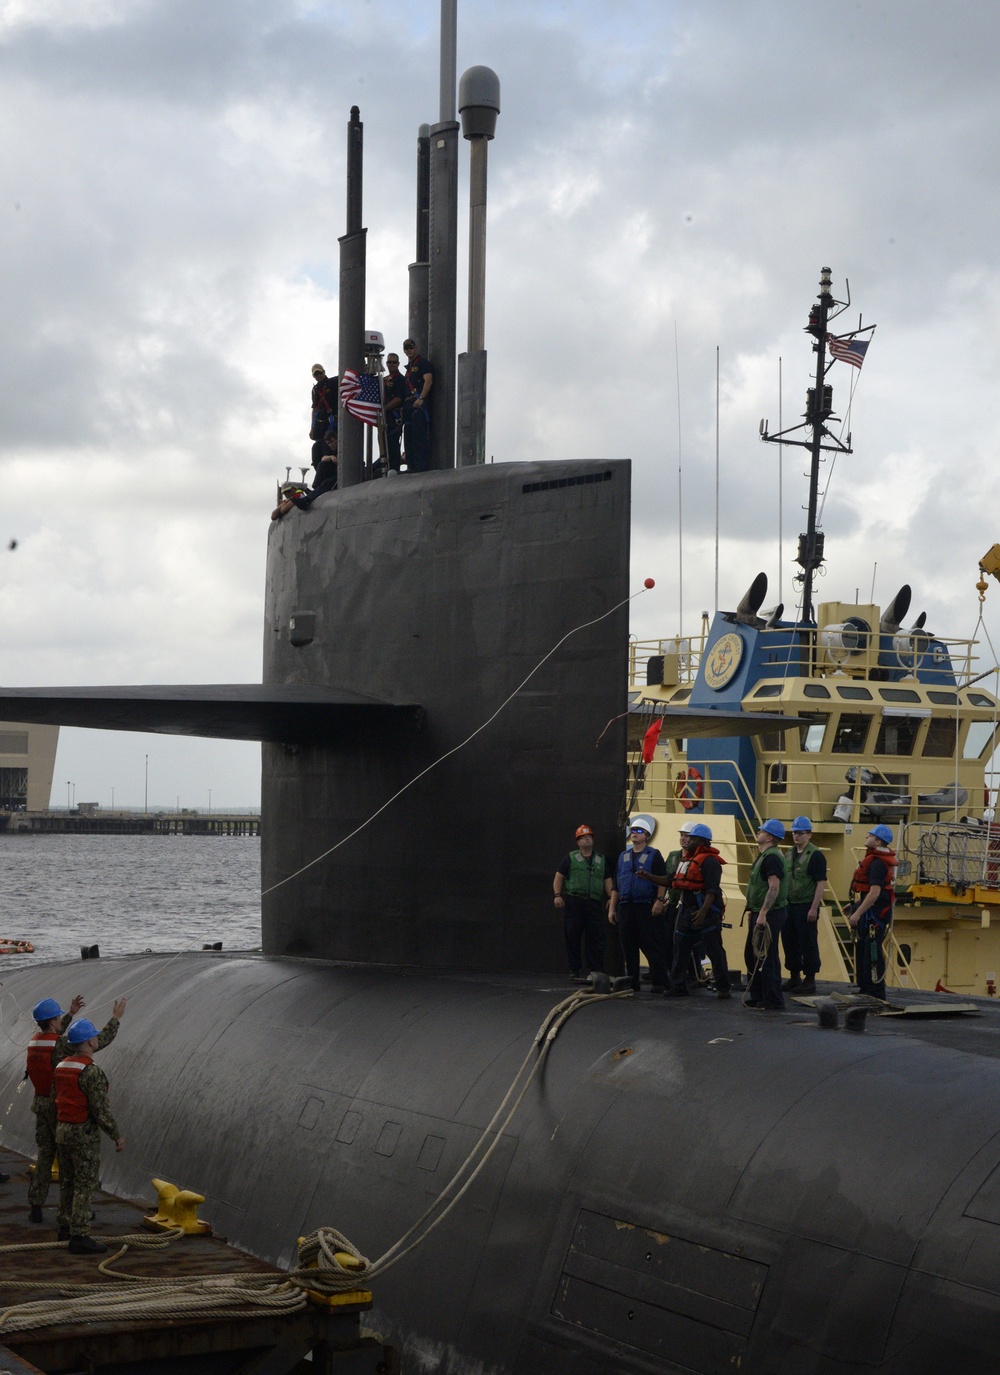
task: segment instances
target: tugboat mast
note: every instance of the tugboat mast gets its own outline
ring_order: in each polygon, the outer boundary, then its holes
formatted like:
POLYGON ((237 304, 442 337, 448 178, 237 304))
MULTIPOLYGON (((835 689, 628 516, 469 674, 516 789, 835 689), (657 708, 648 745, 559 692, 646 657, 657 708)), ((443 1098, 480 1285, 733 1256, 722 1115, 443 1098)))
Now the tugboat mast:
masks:
POLYGON ((831 293, 831 269, 825 266, 821 271, 818 301, 810 309, 806 332, 814 337, 813 349, 816 355, 815 382, 806 392, 806 409, 802 423, 773 435, 768 432, 766 419, 760 423, 760 436, 763 441, 807 448, 811 456, 809 494, 807 513, 807 529, 799 538, 796 561, 803 571, 795 578, 802 585, 801 626, 814 626, 813 587, 815 571, 824 563, 824 533, 817 528, 820 454, 825 450, 848 454, 852 452, 850 433, 844 442, 830 432, 826 421, 838 418, 833 415, 832 386, 824 381, 833 360, 827 358, 828 323, 850 305, 849 283, 847 302, 838 302, 831 293), (807 432, 808 438, 790 438, 803 431, 807 432))

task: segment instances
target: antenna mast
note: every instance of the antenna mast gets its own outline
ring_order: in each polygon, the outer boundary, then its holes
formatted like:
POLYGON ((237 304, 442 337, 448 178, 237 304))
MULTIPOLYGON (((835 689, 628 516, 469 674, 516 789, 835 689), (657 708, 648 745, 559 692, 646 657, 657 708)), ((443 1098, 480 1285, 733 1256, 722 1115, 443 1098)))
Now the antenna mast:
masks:
POLYGON ((807 389, 805 414, 802 423, 773 435, 768 433, 766 420, 761 420, 760 435, 762 441, 804 447, 811 452, 807 531, 799 536, 796 561, 803 571, 796 578, 802 585, 801 625, 815 625, 813 602, 814 575, 824 561, 824 535, 817 525, 819 470, 822 451, 852 454, 850 433, 844 443, 827 429, 827 421, 834 419, 832 387, 825 382, 826 374, 835 359, 827 357, 828 323, 850 305, 849 294, 846 302, 837 301, 831 293, 831 270, 825 266, 821 271, 817 303, 811 307, 806 330, 814 339, 813 349, 816 355, 814 386, 807 389), (803 431, 808 438, 789 437, 803 431))

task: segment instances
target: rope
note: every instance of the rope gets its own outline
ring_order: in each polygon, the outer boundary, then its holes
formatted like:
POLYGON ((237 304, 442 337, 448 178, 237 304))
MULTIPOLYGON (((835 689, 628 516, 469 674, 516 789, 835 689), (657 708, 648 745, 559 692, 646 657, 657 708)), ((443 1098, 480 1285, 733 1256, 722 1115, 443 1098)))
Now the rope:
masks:
POLYGON ((743 1006, 749 1006, 748 997, 751 986, 760 973, 771 947, 772 941, 772 933, 769 923, 759 927, 754 919, 753 929, 751 935, 751 946, 755 959, 755 966, 753 972, 748 980, 747 990, 742 999, 743 1006))
POLYGON ((549 1049, 566 1021, 583 1006, 634 996, 631 990, 610 994, 595 994, 580 989, 551 1009, 543 1020, 528 1052, 498 1109, 465 1160, 425 1212, 401 1238, 372 1263, 365 1273, 366 1279, 385 1272, 428 1237, 460 1201, 489 1160, 519 1108, 532 1082, 542 1067, 549 1049), (456 1193, 424 1230, 420 1231, 470 1168, 470 1173, 456 1193), (473 1169, 473 1163, 492 1132, 495 1137, 473 1169), (541 1048, 529 1071, 533 1053, 539 1044, 541 1048), (509 1110, 503 1115, 516 1091, 517 1096, 509 1110), (527 1070, 527 1074, 518 1093, 518 1085, 527 1070))
POLYGON ((368 826, 399 797, 446 760, 463 749, 495 720, 512 700, 518 695, 531 679, 568 639, 581 631, 598 624, 649 589, 644 587, 626 597, 599 616, 572 628, 539 660, 522 681, 505 699, 486 720, 477 727, 462 741, 445 752, 409 780, 369 816, 349 833, 316 857, 288 875, 262 891, 262 898, 288 883, 341 848, 368 826))

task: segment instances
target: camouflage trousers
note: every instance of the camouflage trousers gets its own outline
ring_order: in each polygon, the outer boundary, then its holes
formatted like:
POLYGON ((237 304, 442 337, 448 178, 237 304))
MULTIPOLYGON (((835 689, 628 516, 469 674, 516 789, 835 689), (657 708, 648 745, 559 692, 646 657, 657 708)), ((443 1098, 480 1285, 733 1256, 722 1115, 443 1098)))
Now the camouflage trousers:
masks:
POLYGON ((37 1156, 35 1172, 29 1184, 28 1199, 30 1206, 42 1206, 46 1201, 51 1181, 51 1169, 57 1153, 55 1134, 57 1123, 55 1102, 49 1099, 36 1097, 33 1108, 36 1117, 35 1138, 37 1156))
POLYGON ((99 1184, 101 1139, 99 1130, 95 1123, 88 1121, 83 1123, 58 1123, 56 1131, 56 1141, 59 1155, 60 1193, 57 1221, 60 1227, 68 1227, 72 1236, 85 1236, 90 1234, 93 1195, 99 1184))

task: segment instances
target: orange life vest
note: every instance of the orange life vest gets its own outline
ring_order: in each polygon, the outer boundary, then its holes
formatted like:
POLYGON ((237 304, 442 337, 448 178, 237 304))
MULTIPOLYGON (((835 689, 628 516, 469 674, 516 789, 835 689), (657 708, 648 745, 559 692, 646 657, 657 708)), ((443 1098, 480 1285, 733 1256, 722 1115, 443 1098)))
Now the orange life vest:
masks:
POLYGON ((883 891, 892 894, 897 863, 897 858, 893 849, 880 849, 867 851, 855 871, 851 883, 851 892, 861 895, 866 894, 873 885, 868 876, 870 867, 874 860, 879 859, 887 866, 887 876, 885 884, 881 886, 883 891))
POLYGON ((89 1101, 79 1085, 80 1074, 94 1062, 90 1056, 78 1055, 62 1060, 56 1068, 54 1073, 56 1095, 57 1117, 59 1123, 81 1123, 87 1121, 89 1116, 89 1101))
POLYGON ((691 855, 680 862, 674 874, 672 887, 699 892, 706 890, 702 872, 702 866, 705 859, 712 858, 717 860, 721 866, 726 862, 718 850, 711 846, 702 844, 691 855))
POLYGON ((51 1094, 54 1071, 52 1060, 52 1053, 58 1041, 58 1033, 40 1030, 30 1038, 27 1053, 27 1074, 38 1097, 48 1098, 51 1094))

